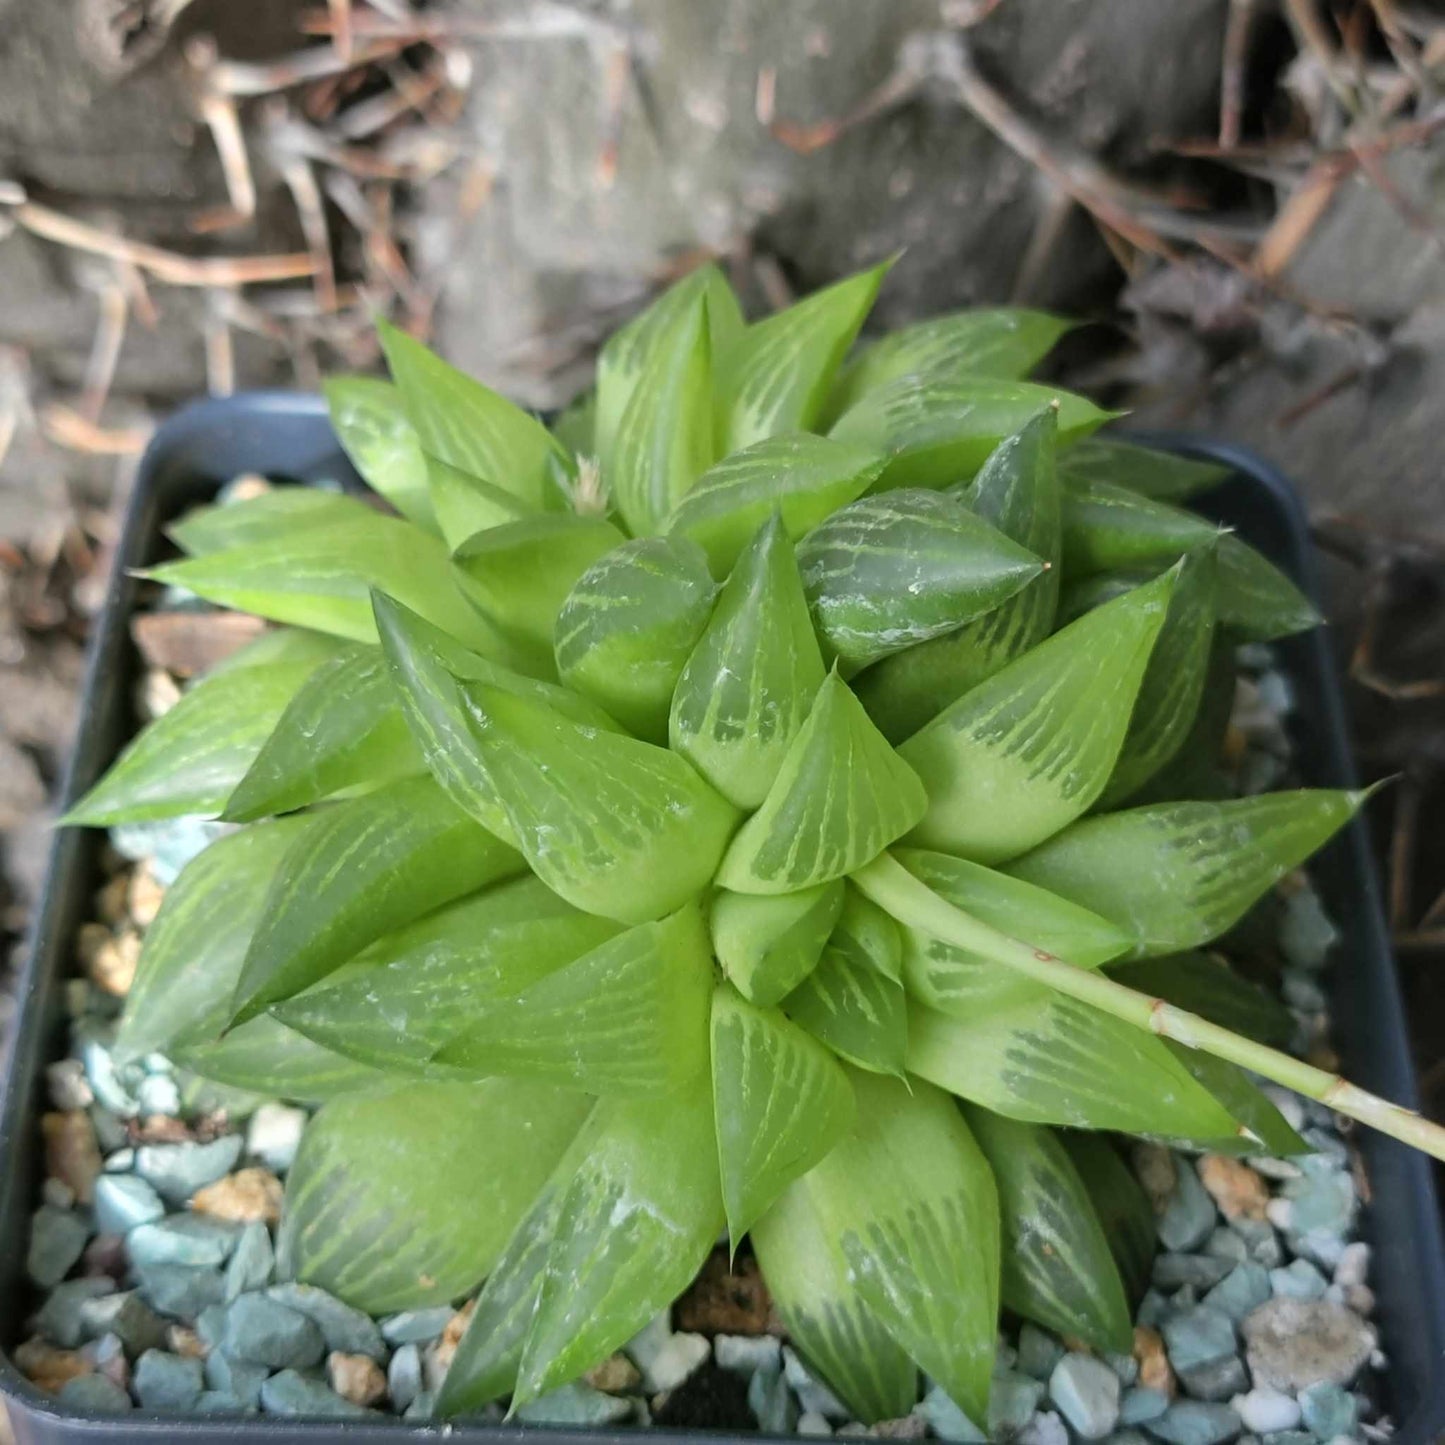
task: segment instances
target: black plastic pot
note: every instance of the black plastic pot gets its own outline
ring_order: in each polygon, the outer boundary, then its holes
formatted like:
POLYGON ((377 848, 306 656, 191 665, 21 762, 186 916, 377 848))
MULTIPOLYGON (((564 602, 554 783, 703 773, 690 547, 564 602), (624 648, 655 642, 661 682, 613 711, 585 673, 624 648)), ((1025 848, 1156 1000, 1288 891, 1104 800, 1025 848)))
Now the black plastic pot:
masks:
MULTIPOLYGON (((317 398, 260 393, 188 406, 157 433, 143 461, 125 523, 107 601, 93 635, 79 731, 63 793, 67 803, 93 784, 135 727, 131 699, 138 661, 127 631, 138 585, 127 573, 158 555, 161 523, 243 471, 303 481, 355 481, 317 398)), ((55 836, 43 895, 35 919, 0 1122, 0 1353, 19 1343, 30 1304, 23 1269, 30 1217, 40 1186, 39 1114, 43 1111, 44 1066, 63 1052, 62 994, 78 928, 89 917, 104 834, 66 829, 55 836)), ((1361 1145, 1374 1195, 1363 1224, 1374 1253, 1371 1275, 1388 1363, 1386 1407, 1398 1424, 1395 1445, 1427 1445, 1445 1432, 1445 1243, 1428 1162, 1403 1146, 1363 1130, 1361 1145)), ((1337 1045, 1349 1078, 1408 1107, 1418 1102, 1401 1002, 1365 831, 1357 821, 1314 864, 1321 893, 1344 936, 1333 1001, 1337 1045)), ((0 1383, 20 1445, 99 1441, 306 1442, 317 1445, 439 1435, 443 1428, 388 1421, 352 1423, 133 1415, 104 1417, 62 1411, 0 1356, 0 1383)), ((1314 592, 1314 566, 1303 514, 1291 487, 1279 473, 1245 451, 1170 435, 1139 439, 1231 465, 1236 475, 1203 500, 1201 510, 1230 525, 1314 592)), ((1355 782, 1338 683, 1324 637, 1318 631, 1281 644, 1280 654, 1298 695, 1292 723, 1299 769, 1309 785, 1347 787, 1355 782)), ((465 1441, 502 1441, 519 1430, 478 1426, 444 1431, 465 1441)), ((525 1435, 535 1442, 575 1440, 576 1432, 529 1428, 525 1435)), ((607 1445, 637 1432, 587 1432, 607 1445)), ((655 1445, 684 1441, 678 1432, 652 1431, 655 1445)))

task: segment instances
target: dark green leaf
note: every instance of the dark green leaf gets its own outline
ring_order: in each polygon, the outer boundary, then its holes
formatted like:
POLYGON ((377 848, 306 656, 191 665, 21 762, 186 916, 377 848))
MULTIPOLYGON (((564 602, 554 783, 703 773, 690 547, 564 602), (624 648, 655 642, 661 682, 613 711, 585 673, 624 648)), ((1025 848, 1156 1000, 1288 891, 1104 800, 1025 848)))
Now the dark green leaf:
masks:
POLYGON ((1123 487, 1160 501, 1177 502, 1217 485, 1231 475, 1231 468, 1220 463, 1204 462, 1122 441, 1101 433, 1082 440, 1060 458, 1060 477, 1069 486, 1102 483, 1123 487))
POLYGON ((438 528, 428 488, 427 465, 420 440, 408 417, 397 387, 379 379, 359 376, 329 377, 323 384, 332 426, 357 471, 372 489, 388 500, 399 512, 430 531, 438 528))
POLYGON ((1319 626, 1323 618, 1310 600, 1282 571, 1236 537, 1226 536, 1220 540, 1218 557, 1219 575, 1219 621, 1247 639, 1266 642, 1319 626))
POLYGON ((768 895, 736 893, 721 888, 715 891, 710 915, 713 948, 728 978, 746 998, 763 1007, 775 1004, 798 985, 816 965, 842 910, 845 889, 842 879, 838 879, 791 893, 768 895))
POLYGON ((1116 965, 1108 971, 1132 989, 1157 997, 1261 1043, 1277 1047, 1285 1047, 1295 1031, 1291 1014, 1277 996, 1235 972, 1221 955, 1193 951, 1116 965))
POLYGON ((1111 571, 1172 564, 1191 549, 1215 544, 1220 535, 1217 525, 1192 513, 1107 482, 1077 482, 1065 488, 1063 496, 1063 566, 1070 579, 1111 571))
POLYGON ((1226 1061, 1169 1040, 1169 1047, 1184 1066, 1229 1112, 1237 1125, 1232 1134, 1218 1141, 1201 1141, 1222 1152, 1241 1153, 1263 1153, 1274 1156, 1311 1153, 1313 1146, 1307 1143, 1290 1127, 1277 1107, 1250 1079, 1243 1069, 1226 1061))
POLYGON ((1058 1134, 1090 1198, 1120 1270, 1130 1301, 1138 1301, 1149 1282, 1156 1243, 1154 1210, 1131 1170, 1107 1138, 1095 1132, 1061 1130, 1058 1134))
POLYGON ((485 1276, 585 1118, 588 1106, 582 1096, 534 1082, 503 1079, 472 1083, 412 1082, 334 1100, 312 1120, 288 1178, 279 1254, 300 1281, 317 1285, 371 1314, 445 1303, 464 1293, 485 1276))

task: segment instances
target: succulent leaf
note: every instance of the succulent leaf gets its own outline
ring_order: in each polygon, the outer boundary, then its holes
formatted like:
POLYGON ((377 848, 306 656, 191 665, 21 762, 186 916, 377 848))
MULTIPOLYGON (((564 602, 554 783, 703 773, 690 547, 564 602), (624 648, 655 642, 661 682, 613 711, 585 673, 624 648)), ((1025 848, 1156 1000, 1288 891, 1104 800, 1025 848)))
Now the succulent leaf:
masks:
POLYGON ((659 1099, 601 1100, 583 1128, 587 1146, 562 1194, 553 1236, 512 1399, 514 1410, 604 1359, 679 1295, 696 1274, 725 1223, 716 1152, 710 1141, 713 1130, 711 1089, 705 1073, 693 1086, 659 1099))
POLYGON ((1082 397, 1033 383, 978 376, 944 380, 906 376, 865 394, 830 428, 830 437, 880 451, 889 459, 877 483, 877 488, 912 487, 945 488, 973 477, 997 446, 1045 407, 1058 403, 1058 432, 1061 445, 1087 435, 1110 417, 1082 397))
POLYGON ((864 498, 836 512, 803 539, 797 557, 817 630, 848 675, 893 653, 947 633, 1007 601, 1043 572, 1045 563, 981 519, 957 499, 928 490, 904 489, 864 498))
POLYGON ((752 1005, 726 983, 714 990, 711 1014, 711 1049, 714 1113, 719 1153, 721 1186, 733 1248, 786 1187, 825 1156, 853 1123, 853 1090, 845 1072, 829 1050, 777 1010, 752 1005))
POLYGON ((554 507, 559 500, 550 485, 550 460, 564 456, 560 447, 539 421, 479 382, 452 367, 416 340, 383 321, 378 323, 378 332, 388 365, 410 421, 426 453, 463 472, 504 488, 535 509, 554 507))
POLYGON ((214 1083, 251 1092, 258 1099, 279 1098, 314 1106, 339 1097, 373 1089, 390 1082, 384 1073, 322 1046, 268 1015, 262 1015, 218 1038, 191 1037, 169 1048, 168 1055, 178 1066, 214 1083))
POLYGON ((716 876, 717 884, 743 893, 788 893, 848 874, 872 858, 922 819, 928 800, 915 774, 887 744, 836 672, 823 681, 807 719, 790 746, 766 798, 733 839, 716 876))
POLYGON ((533 513, 533 509, 515 495, 492 483, 470 475, 434 457, 426 457, 427 488, 440 532, 447 546, 454 551, 474 535, 493 527, 524 520, 533 513))
POLYGON ((365 482, 403 515, 429 531, 437 532, 437 518, 428 484, 428 466, 419 436, 408 417, 398 387, 380 379, 361 376, 337 376, 322 382, 331 424, 346 453, 365 482))
POLYGON ((333 972, 377 937, 455 899, 522 870, 522 857, 455 807, 431 776, 402 780, 325 810, 287 852, 266 896, 262 917, 248 949, 234 1001, 234 1023, 244 1022, 333 972))
POLYGON ((287 709, 317 669, 319 657, 229 667, 196 683, 169 709, 145 727, 106 774, 65 814, 65 822, 105 826, 199 814, 220 815, 236 786, 241 783, 287 709))
POLYGON ((1286 574, 1237 537, 1225 536, 1219 543, 1219 621, 1247 640, 1270 641, 1317 627, 1323 619, 1312 602, 1286 574))
POLYGON ((1045 312, 1019 308, 977 309, 954 312, 906 326, 866 345, 847 366, 833 390, 825 420, 832 422, 865 394, 904 377, 925 377, 951 381, 967 374, 1016 379, 1025 378, 1074 324, 1045 312))
POLYGON ((964 1115, 992 1170, 998 1191, 1002 1238, 1001 1301, 1006 1308, 1062 1335, 1081 1338, 1097 1349, 1128 1354, 1132 1347, 1131 1310, 1105 1232, 1083 1183, 1064 1148, 1052 1131, 1006 1118, 975 1106, 964 1106, 964 1115))
POLYGON ((598 703, 634 734, 650 742, 667 743, 669 711, 677 681, 711 614, 717 590, 702 549, 683 537, 649 537, 627 542, 606 553, 578 578, 556 618, 555 655, 560 681, 598 703))
POLYGON ((243 778, 229 795, 222 817, 243 822, 292 811, 351 788, 365 788, 423 772, 425 765, 400 710, 385 657, 379 648, 350 644, 312 673, 288 704, 243 778))
POLYGON ((806 433, 792 432, 768 438, 731 454, 707 470, 677 504, 667 522, 667 532, 688 537, 704 548, 716 576, 726 577, 757 532, 775 512, 780 514, 788 537, 796 541, 837 509, 862 496, 882 469, 883 458, 867 450, 806 433))
POLYGON ((1327 790, 1297 790, 1215 802, 1186 802, 1150 805, 1082 820, 1010 865, 1006 871, 1092 909, 1134 936, 1133 957, 1177 952, 1207 943, 1231 926, 1268 889, 1322 845, 1356 813, 1365 794, 1327 790))
POLYGON ((1275 995, 1236 972, 1220 954, 1190 951, 1177 954, 1132 961, 1110 968, 1109 973, 1133 989, 1156 996, 1248 1037, 1272 1046, 1286 1046, 1294 1030, 1291 1012, 1275 995))
POLYGON ((927 813, 908 841, 987 863, 1019 855, 1057 832, 1089 809, 1107 784, 1125 736, 1149 656, 1163 622, 1176 579, 1171 572, 1088 613, 969 691, 900 747, 899 754, 917 773, 930 795, 927 813))
POLYGON ((523 853, 539 877, 575 906, 629 923, 647 922, 672 912, 694 897, 711 879, 737 823, 738 812, 677 754, 641 741, 576 722, 543 702, 490 685, 470 682, 462 687, 481 764, 523 853))
POLYGON ((1168 1040, 1168 1045, 1183 1065, 1201 1085, 1210 1091, 1231 1114, 1237 1125, 1229 1136, 1208 1143, 1217 1152, 1253 1154, 1261 1152, 1277 1156, 1310 1153, 1312 1149, 1287 1122, 1277 1107, 1249 1078, 1243 1070, 1228 1062, 1168 1040))
POLYGON ((512 1232, 588 1114, 585 1097, 533 1081, 500 1079, 473 1083, 409 1082, 333 1100, 311 1122, 288 1178, 278 1255, 300 1281, 317 1285, 373 1314, 444 1303, 468 1291, 492 1268, 512 1232))
POLYGON ((167 526, 167 534, 187 556, 198 557, 235 548, 280 542, 304 530, 340 526, 375 515, 374 511, 358 498, 306 486, 288 485, 273 487, 259 495, 195 508, 167 526))
POLYGON ((779 517, 766 521, 733 568, 711 617, 676 680, 671 703, 669 733, 672 749, 686 757, 718 791, 742 809, 761 806, 807 716, 826 674, 792 550, 779 517))
POLYGON ((721 362, 725 399, 725 452, 734 452, 780 433, 815 428, 839 368, 874 303, 884 276, 893 264, 891 260, 817 291, 787 308, 747 327, 723 356, 721 362))
POLYGON ((895 743, 911 735, 958 698, 1044 639, 1052 628, 1058 596, 1061 543, 1059 489, 1054 463, 1057 423, 1053 410, 1047 408, 995 448, 969 489, 959 491, 975 514, 1049 567, 992 610, 952 631, 885 657, 862 674, 855 685, 858 696, 885 736, 895 743))
POLYGON ((763 1008, 777 1003, 805 979, 818 962, 842 910, 845 891, 843 880, 838 879, 789 893, 772 895, 737 893, 724 889, 715 890, 710 917, 713 949, 728 978, 744 997, 763 1008))
POLYGON ((434 1055, 438 1064, 477 1075, 514 1074, 572 1086, 594 1095, 670 1094, 694 1079, 705 1066, 712 979, 712 956, 698 906, 692 902, 669 917, 630 928, 509 996, 469 1002, 467 1023, 434 1055))
POLYGON ((1126 442, 1106 434, 1098 434, 1081 440, 1060 457, 1059 476, 1066 486, 1085 486, 1097 482, 1125 488, 1158 501, 1179 502, 1217 485, 1232 475, 1229 466, 1203 461, 1126 442))
POLYGON ((1153 1208, 1135 1176, 1107 1136, 1086 1131, 1062 1130, 1056 1136, 1067 1152, 1090 1199, 1117 1264, 1130 1302, 1137 1302, 1148 1284, 1156 1248, 1155 1217, 1153 1208))
POLYGON ((661 532, 672 509, 716 458, 712 382, 712 345, 709 328, 710 308, 706 296, 700 291, 655 340, 641 377, 622 414, 609 461, 605 464, 604 478, 624 522, 634 537, 661 532))

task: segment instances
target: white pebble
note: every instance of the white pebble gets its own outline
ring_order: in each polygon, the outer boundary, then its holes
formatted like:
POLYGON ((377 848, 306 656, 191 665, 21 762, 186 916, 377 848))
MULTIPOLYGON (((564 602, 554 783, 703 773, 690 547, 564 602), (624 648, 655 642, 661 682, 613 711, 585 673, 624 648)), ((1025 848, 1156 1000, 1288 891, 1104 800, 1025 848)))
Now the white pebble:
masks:
POLYGON ((1293 1217, 1293 1206, 1291 1201, 1283 1198, 1272 1198, 1266 1207, 1266 1216, 1277 1229, 1288 1230, 1291 1225, 1293 1217))
POLYGON ((796 1433, 805 1436, 831 1436, 833 1432, 827 1420, 821 1413, 814 1411, 806 1411, 799 1416, 796 1426, 796 1433))
POLYGON ((1291 1129, 1298 1130, 1304 1126, 1305 1114, 1300 1098, 1293 1091, 1272 1083, 1265 1083, 1260 1086, 1261 1090, 1274 1105, 1291 1129))
POLYGON ((305 1110, 276 1103, 267 1103, 257 1109, 249 1124, 246 1145, 248 1153, 259 1160, 276 1173, 284 1173, 293 1163, 308 1116, 305 1110))
POLYGON ((1260 1434, 1292 1430, 1299 1424, 1302 1412, 1296 1400, 1284 1392, 1266 1387, 1256 1387, 1246 1394, 1236 1395, 1230 1403, 1248 1431, 1260 1434))
POLYGON ((1342 1287, 1359 1286, 1367 1283, 1371 1251, 1369 1244, 1362 1241, 1356 1241, 1345 1246, 1336 1265, 1334 1275, 1334 1283, 1342 1287))

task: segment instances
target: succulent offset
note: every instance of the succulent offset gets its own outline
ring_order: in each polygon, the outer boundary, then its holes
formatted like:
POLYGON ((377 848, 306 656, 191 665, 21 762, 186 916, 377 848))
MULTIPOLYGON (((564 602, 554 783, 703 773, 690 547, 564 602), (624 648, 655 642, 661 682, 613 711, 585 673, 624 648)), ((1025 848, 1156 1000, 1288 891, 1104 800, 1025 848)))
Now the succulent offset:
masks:
POLYGON ((1219 767, 1236 644, 1298 632, 1318 619, 1293 584, 1243 542, 1176 504, 1220 478, 1216 468, 1091 435, 1108 414, 1026 376, 1066 328, 1026 310, 964 311, 855 347, 885 267, 846 280, 750 325, 718 270, 706 266, 672 288, 603 348, 595 390, 548 428, 396 331, 382 332, 394 382, 341 378, 328 388, 334 424, 358 471, 391 508, 332 491, 285 487, 187 514, 170 531, 184 555, 150 576, 280 624, 198 683, 140 735, 68 819, 103 826, 201 814, 239 825, 187 865, 149 932, 117 1045, 122 1056, 162 1050, 209 1079, 320 1104, 288 1181, 281 1249, 289 1270, 374 1313, 481 1295, 437 1405, 444 1415, 537 1398, 600 1362, 687 1288, 722 1232, 754 1251, 796 1347, 863 1421, 908 1413, 923 1369, 977 1422, 985 1418, 1000 1307, 1103 1349, 1129 1349, 1131 1296, 1148 1264, 1147 1204, 1101 1131, 1136 1133, 1236 1153, 1304 1147, 1240 1063, 1407 1136, 1410 1116, 1278 1053, 1279 1011, 1215 955, 1201 953, 1351 817, 1360 795, 1314 790, 1229 798, 1219 767))

